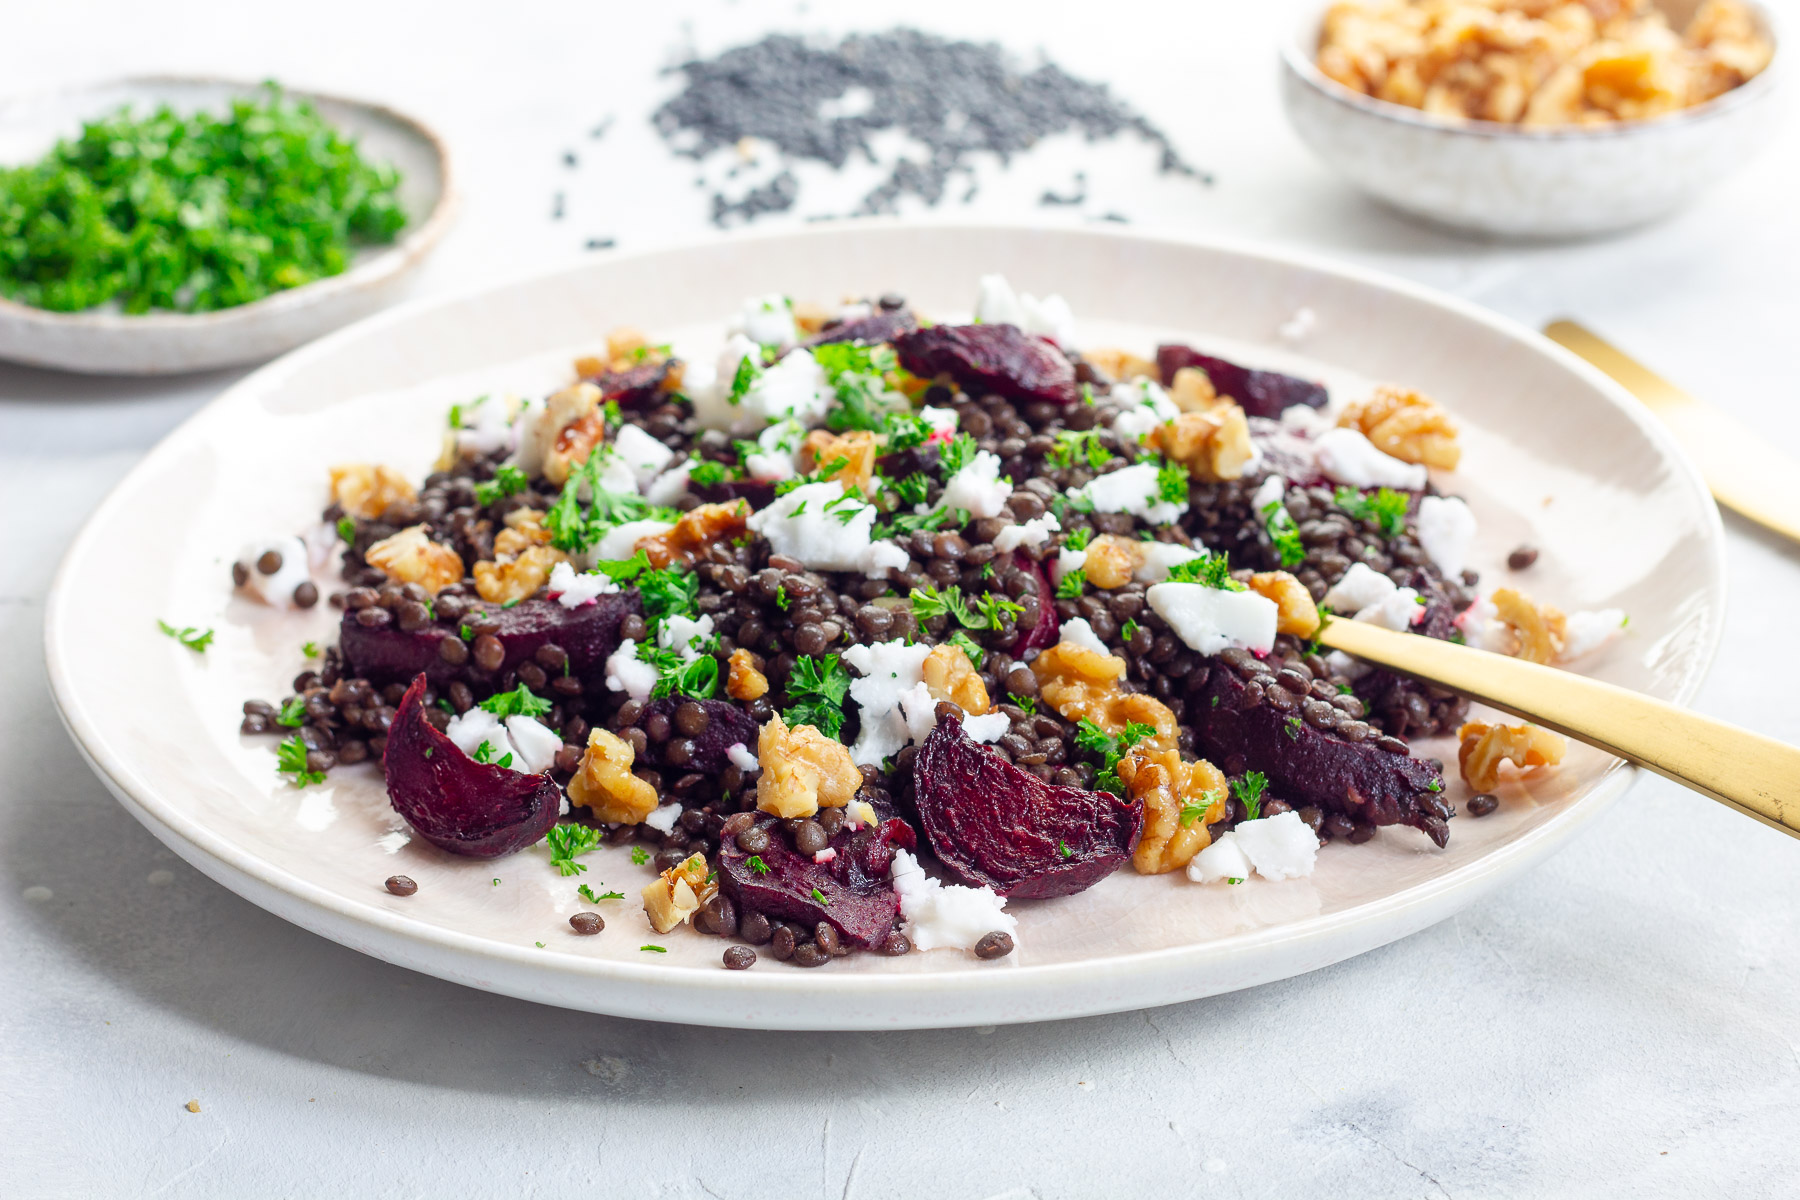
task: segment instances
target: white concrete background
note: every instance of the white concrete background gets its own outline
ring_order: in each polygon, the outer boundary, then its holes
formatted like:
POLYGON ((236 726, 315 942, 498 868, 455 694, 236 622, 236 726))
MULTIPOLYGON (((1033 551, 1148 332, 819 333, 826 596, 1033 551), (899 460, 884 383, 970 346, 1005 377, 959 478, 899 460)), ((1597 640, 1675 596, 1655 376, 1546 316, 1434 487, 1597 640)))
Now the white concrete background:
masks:
MULTIPOLYGON (((63 546, 105 490, 164 433, 237 375, 156 381, 91 380, 0 366, 0 1040, 0 1191, 17 1196, 575 1195, 685 1197, 1464 1196, 1785 1195, 1800 1164, 1791 1118, 1800 1102, 1800 846, 1670 784, 1646 781, 1552 863, 1459 918, 1349 963, 1279 985, 1189 1005, 1037 1027, 881 1035, 761 1035, 646 1025, 535 1007, 405 973, 287 926, 197 875, 135 825, 86 770, 50 710, 39 650, 43 596, 63 546)), ((688 44, 707 52, 774 30, 834 31, 908 24, 1049 54, 1078 76, 1108 80, 1219 179, 1211 190, 1155 177, 1143 148, 1049 144, 984 179, 980 200, 949 215, 1078 221, 1113 207, 1149 228, 1227 232, 1321 250, 1436 285, 1528 322, 1576 313, 1705 396, 1800 451, 1793 358, 1800 138, 1793 133, 1694 210, 1658 228, 1588 245, 1520 247, 1462 241, 1400 221, 1349 192, 1313 163, 1281 123, 1271 42, 1289 19, 1282 5, 862 3, 456 4, 1 3, 0 87, 21 90, 150 69, 262 76, 392 100, 436 122, 458 148, 469 205, 421 289, 456 288, 571 258, 592 235, 633 247, 707 231, 704 192, 658 148, 644 118, 671 86, 658 70, 688 44), (1095 201, 1080 213, 1036 206, 1085 163, 1095 201), (548 219, 557 189, 568 190, 568 219, 548 219), (596 144, 585 131, 610 112, 614 130, 596 144)), ((1727 518, 1733 591, 1725 645, 1699 708, 1779 737, 1800 739, 1794 622, 1800 551, 1727 518)), ((802 207, 829 208, 821 180, 802 207)))

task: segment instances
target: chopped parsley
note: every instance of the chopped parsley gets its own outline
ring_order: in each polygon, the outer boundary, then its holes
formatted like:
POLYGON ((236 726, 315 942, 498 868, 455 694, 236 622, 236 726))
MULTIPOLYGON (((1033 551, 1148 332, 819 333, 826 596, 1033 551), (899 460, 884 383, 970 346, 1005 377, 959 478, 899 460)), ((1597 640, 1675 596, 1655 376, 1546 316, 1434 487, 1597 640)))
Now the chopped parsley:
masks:
POLYGON ((1074 741, 1077 747, 1101 758, 1101 768, 1094 785, 1097 790, 1110 791, 1117 795, 1124 795, 1125 789, 1116 771, 1117 764, 1136 743, 1157 736, 1155 726, 1130 721, 1116 739, 1091 720, 1084 718, 1079 722, 1074 741))
POLYGON ((669 652, 675 655, 676 665, 663 670, 653 689, 652 696, 658 698, 679 695, 695 699, 709 699, 717 694, 720 677, 720 668, 717 658, 706 652, 690 662, 682 660, 678 652, 669 652))
POLYGON ((973 460, 978 450, 977 440, 969 433, 962 433, 942 444, 939 457, 939 466, 943 480, 948 480, 973 460))
POLYGON ((1020 616, 1024 610, 1021 605, 1005 597, 990 592, 983 594, 976 599, 975 606, 987 623, 988 628, 996 630, 1001 629, 1008 618, 1020 616))
POLYGON ((1442 791, 1444 786, 1441 778, 1433 778, 1426 786, 1426 790, 1434 793, 1442 791))
POLYGON ((1189 498, 1189 472, 1183 464, 1170 460, 1163 460, 1159 465, 1157 471, 1157 483, 1159 499, 1174 504, 1185 504, 1189 498))
POLYGON ((1383 487, 1372 493, 1360 492, 1352 488, 1339 486, 1334 493, 1334 501, 1338 507, 1357 520, 1369 521, 1377 526, 1384 536, 1391 538, 1403 532, 1410 501, 1406 494, 1383 487))
POLYGON ((1198 558, 1174 565, 1169 569, 1169 582, 1189 582, 1220 590, 1233 591, 1246 591, 1247 586, 1231 578, 1228 556, 1225 552, 1213 553, 1204 553, 1198 558))
POLYGON ((1128 619, 1121 628, 1121 638, 1128 644, 1133 638, 1139 627, 1137 623, 1134 619, 1128 619))
POLYGON ((356 535, 357 529, 355 520, 348 515, 339 519, 336 524, 336 531, 340 540, 347 544, 353 543, 356 535))
POLYGON ((975 669, 979 670, 985 658, 985 651, 962 631, 958 630, 946 640, 946 644, 953 646, 962 651, 967 657, 975 669))
POLYGON ((740 405, 751 386, 762 371, 754 355, 746 355, 739 363, 733 375, 727 398, 729 404, 735 406, 740 405))
POLYGON ((1084 594, 1086 586, 1085 569, 1076 569, 1066 572, 1058 583, 1055 592, 1056 599, 1077 600, 1084 594))
POLYGON ((930 481, 924 473, 915 472, 900 480, 892 481, 892 489, 902 502, 909 505, 918 505, 926 502, 930 481))
POLYGON ((1302 727, 1302 719, 1297 716, 1292 716, 1285 719, 1284 724, 1284 731, 1291 740, 1298 741, 1302 727))
POLYGON ((639 947, 641 952, 667 953, 666 948, 659 945, 651 944, 646 944, 639 947))
POLYGON ((497 470, 493 480, 475 483, 474 492, 477 504, 490 505, 500 498, 522 493, 528 485, 528 479, 522 470, 509 464, 503 464, 497 470))
POLYGON ((551 855, 551 864, 565 877, 585 872, 588 867, 574 859, 598 847, 602 836, 598 829, 578 823, 566 822, 552 827, 546 836, 551 855))
POLYGON ((305 700, 302 696, 296 695, 289 698, 283 705, 276 718, 277 723, 283 726, 291 728, 297 728, 304 724, 305 716, 305 700))
POLYGON ((877 524, 872 532, 872 538, 885 539, 906 533, 935 530, 946 525, 954 529, 963 527, 970 522, 969 511, 958 508, 941 508, 925 514, 895 514, 889 520, 877 524))
POLYGON ((1305 561, 1306 551, 1300 538, 1297 525, 1289 512, 1278 500, 1262 508, 1266 518, 1265 524, 1271 543, 1278 556, 1280 565, 1285 568, 1296 567, 1305 561))
POLYGON ((783 714, 784 721, 791 726, 812 725, 829 738, 836 738, 844 721, 844 703, 851 680, 836 654, 817 658, 802 656, 797 658, 786 689, 792 703, 783 714))
POLYGON ((610 528, 626 522, 648 519, 664 520, 672 524, 682 515, 674 510, 651 505, 637 494, 612 492, 599 485, 599 471, 605 450, 598 450, 589 455, 570 475, 557 499, 544 516, 543 525, 551 534, 551 546, 572 554, 586 551, 610 528), (585 508, 578 497, 584 487, 592 498, 585 508))
POLYGON ((831 902, 829 898, 825 896, 819 888, 815 887, 810 892, 811 898, 817 903, 825 906, 829 906, 831 902))
POLYGON ((731 473, 724 464, 711 460, 705 460, 690 469, 688 478, 692 484, 703 486, 714 486, 724 483, 731 473))
POLYGON ((308 768, 308 750, 300 734, 296 733, 283 740, 277 747, 277 769, 279 774, 293 775, 293 784, 300 787, 324 782, 325 777, 322 772, 313 771, 308 768))
POLYGON ((1245 819, 1254 820, 1259 819, 1263 794, 1267 785, 1267 778, 1262 772, 1249 771, 1238 779, 1231 781, 1232 794, 1240 802, 1245 812, 1245 819))
POLYGON ((550 712, 553 706, 552 701, 534 695, 527 686, 522 683, 514 690, 493 695, 479 703, 480 708, 498 717, 519 716, 535 718, 550 712))
POLYGON ((1034 698, 1022 696, 1015 693, 1009 693, 1008 697, 1011 703, 1030 714, 1035 714, 1037 710, 1037 702, 1034 698))
POLYGON ((213 629, 200 630, 192 626, 177 628, 159 619, 157 623, 162 633, 176 640, 185 647, 196 652, 204 653, 215 638, 213 629))
POLYGON ((1099 431, 1093 430, 1081 431, 1065 430, 1056 434, 1055 445, 1045 457, 1046 464, 1053 468, 1069 468, 1084 462, 1089 469, 1097 470, 1116 456, 1101 443, 1099 431))
POLYGON ((1204 816, 1220 798, 1218 793, 1214 791, 1209 791, 1202 794, 1201 798, 1202 804, 1184 806, 1180 815, 1179 822, 1182 827, 1191 827, 1196 821, 1201 820, 1204 816))
POLYGON ((513 755, 509 752, 505 754, 496 762, 493 758, 494 748, 490 742, 483 740, 477 747, 472 757, 475 762, 483 764, 488 764, 510 769, 513 761, 513 755))
POLYGON ((316 642, 309 641, 304 643, 301 649, 304 657, 310 659, 320 657, 321 651, 316 642))
POLYGON ((1071 532, 1065 539, 1063 544, 1068 549, 1077 551, 1086 549, 1090 543, 1094 532, 1092 527, 1082 527, 1071 532))
POLYGON ((632 862, 636 865, 643 865, 649 861, 650 855, 643 846, 639 845, 633 847, 630 855, 632 862))
POLYGON ((1246 880, 1242 877, 1228 877, 1226 882, 1231 885, 1238 885, 1243 884, 1246 880))
POLYGON ((1059 839, 1058 846, 1058 851, 1064 859, 1073 857, 1074 852, 1067 844, 1065 840, 1059 839))
POLYGON ((966 628, 980 628, 985 626, 985 619, 974 614, 967 607, 960 588, 953 585, 940 591, 934 583, 911 589, 909 598, 915 619, 921 622, 941 616, 950 616, 966 628))
POLYGON ((654 625, 670 615, 691 616, 695 613, 699 586, 698 576, 683 567, 672 566, 644 572, 638 579, 638 585, 643 603, 646 619, 654 625))
POLYGON ((791 602, 785 590, 785 584, 778 585, 775 601, 778 608, 782 611, 788 611, 791 606, 791 602))
POLYGON ((746 865, 755 873, 761 875, 770 873, 771 869, 759 855, 751 855, 746 860, 746 865))

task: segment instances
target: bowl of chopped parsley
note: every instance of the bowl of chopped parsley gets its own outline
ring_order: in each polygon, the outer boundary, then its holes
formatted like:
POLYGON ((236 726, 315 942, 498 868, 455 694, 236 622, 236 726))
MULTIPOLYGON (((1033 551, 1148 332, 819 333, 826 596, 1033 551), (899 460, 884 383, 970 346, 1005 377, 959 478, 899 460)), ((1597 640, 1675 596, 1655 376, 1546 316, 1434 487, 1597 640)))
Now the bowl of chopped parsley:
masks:
POLYGON ((455 196, 449 159, 440 138, 417 120, 378 105, 262 84, 158 76, 0 102, 0 359, 89 373, 156 374, 199 370, 267 359, 391 302, 454 218, 455 196))

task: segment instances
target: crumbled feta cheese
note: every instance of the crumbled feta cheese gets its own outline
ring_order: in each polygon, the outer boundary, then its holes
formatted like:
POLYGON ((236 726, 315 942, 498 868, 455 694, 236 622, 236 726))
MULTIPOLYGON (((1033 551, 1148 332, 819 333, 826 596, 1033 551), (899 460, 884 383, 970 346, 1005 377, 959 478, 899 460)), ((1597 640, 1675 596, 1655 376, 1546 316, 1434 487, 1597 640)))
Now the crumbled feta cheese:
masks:
POLYGON ((505 727, 516 753, 513 768, 534 774, 548 771, 554 764, 555 757, 564 746, 559 735, 534 718, 522 715, 514 715, 505 718, 505 727))
POLYGON ((1191 859, 1186 870, 1187 876, 1191 881, 1201 884, 1230 879, 1244 880, 1252 873, 1252 866, 1232 832, 1225 832, 1191 859))
POLYGON ((248 576, 242 590, 249 592, 264 603, 276 607, 298 607, 294 601, 295 588, 310 579, 310 558, 307 546, 299 537, 290 535, 244 546, 236 560, 247 568, 248 576), (258 560, 270 550, 280 555, 280 567, 272 574, 264 575, 258 566, 258 560))
POLYGON ((910 735, 901 706, 902 697, 922 682, 922 664, 933 648, 924 643, 908 645, 902 638, 886 642, 854 645, 842 653, 842 661, 862 674, 849 685, 849 696, 858 703, 861 729, 856 742, 851 749, 852 760, 861 765, 879 765, 883 759, 894 755, 907 744, 910 735))
POLYGON ((1141 378, 1114 385, 1109 395, 1110 401, 1121 410, 1112 427, 1115 434, 1122 442, 1134 442, 1160 425, 1175 420, 1180 412, 1162 387, 1152 380, 1141 378))
POLYGON ((796 420, 785 420, 773 424, 757 437, 758 451, 745 456, 743 465, 750 478, 766 482, 781 481, 798 475, 797 454, 806 435, 806 428, 796 420))
POLYGON ((667 466, 673 458, 674 451, 636 425, 627 423, 622 426, 609 446, 633 473, 634 479, 631 491, 637 492, 667 466))
POLYGON ((1557 662, 1568 662, 1594 651, 1621 635, 1628 622, 1627 616, 1621 609, 1611 608, 1594 611, 1578 611, 1567 614, 1565 621, 1564 644, 1557 658, 1557 662))
POLYGON ((1156 541, 1137 542, 1140 560, 1133 570, 1133 580, 1142 583, 1157 583, 1167 579, 1171 569, 1176 565, 1203 557, 1203 553, 1187 546, 1156 541))
POLYGON ((926 405, 919 410, 917 415, 932 429, 934 434, 948 436, 955 433, 959 424, 959 418, 956 412, 951 409, 926 405))
POLYGON ((1034 548, 1042 546, 1053 533, 1060 531, 1060 523, 1054 514, 1047 513, 1023 522, 1006 526, 994 539, 992 544, 997 553, 1007 553, 1023 547, 1034 548))
POLYGON ((946 884, 925 874, 913 855, 903 850, 897 850, 890 868, 890 879, 899 898, 904 931, 918 951, 945 948, 971 949, 989 932, 1005 932, 1016 937, 1017 919, 1005 911, 1006 900, 987 887, 975 888, 946 884))
POLYGON ((1011 324, 1027 332, 1052 338, 1065 347, 1073 345, 1073 316, 1068 304, 1060 295, 1054 294, 1040 300, 1029 294, 1017 294, 1003 275, 983 275, 979 281, 974 317, 978 322, 988 324, 1011 324))
MULTIPOLYGON (((626 495, 637 495, 639 488, 639 474, 613 445, 606 445, 593 452, 598 455, 599 469, 596 481, 601 490, 611 493, 626 495)), ((581 490, 582 498, 591 499, 590 490, 584 485, 581 490)))
POLYGON ((595 601, 599 595, 616 593, 621 590, 618 584, 607 575, 597 572, 577 573, 568 562, 558 562, 552 569, 548 583, 548 594, 567 609, 574 609, 595 601))
POLYGON ((1276 473, 1271 473, 1265 478, 1251 498, 1251 509, 1260 516, 1271 504, 1280 505, 1284 500, 1286 482, 1282 476, 1276 473))
POLYGON ((937 723, 936 709, 937 701, 926 684, 920 681, 900 695, 899 704, 908 740, 922 744, 935 728, 937 723))
POLYGON ((692 662, 698 659, 713 640, 713 618, 709 615, 702 615, 697 620, 681 615, 669 615, 662 620, 657 635, 657 643, 660 648, 678 650, 685 661, 692 662))
POLYGON ((789 556, 816 570, 858 571, 870 578, 881 578, 889 569, 904 568, 910 556, 893 542, 871 540, 876 510, 834 479, 796 487, 747 519, 748 528, 768 539, 772 553, 789 556))
POLYGON ((809 350, 797 349, 762 370, 750 384, 740 405, 754 414, 759 428, 764 424, 793 418, 810 425, 822 420, 836 398, 836 390, 827 383, 826 375, 809 350))
POLYGON ((1465 502, 1460 499, 1426 495, 1420 502, 1416 525, 1418 543, 1446 578, 1456 582, 1467 563, 1469 549, 1477 530, 1476 520, 1465 502))
POLYGON ((635 552, 636 543, 644 538, 661 534, 675 527, 670 523, 656 520, 646 519, 616 525, 603 534, 591 552, 593 562, 612 562, 631 558, 635 552))
POLYGON ((742 771, 748 773, 760 769, 760 764, 756 755, 743 742, 736 742, 727 748, 726 753, 728 760, 742 771))
POLYGON ((1086 619, 1078 617, 1060 622, 1060 641, 1071 643, 1094 651, 1103 655, 1110 655, 1114 654, 1096 634, 1086 619))
POLYGON ((779 293, 747 298, 728 324, 728 333, 744 335, 760 345, 781 346, 795 342, 798 337, 790 301, 779 293))
POLYGON ((878 817, 873 807, 869 802, 854 798, 844 809, 846 825, 853 830, 864 825, 873 826, 878 823, 878 817))
POLYGON ((828 846, 816 852, 813 856, 813 860, 815 864, 825 864, 835 860, 837 853, 834 848, 828 846))
POLYGON ((938 507, 967 510, 974 520, 998 516, 1011 494, 1012 484, 999 478, 1000 458, 991 452, 980 451, 946 482, 938 507))
POLYGON ((1312 874, 1319 844, 1318 839, 1296 811, 1289 811, 1276 816, 1240 822, 1228 836, 1234 837, 1240 850, 1260 875, 1272 880, 1301 877, 1312 874))
POLYGON ((841 304, 834 314, 834 318, 837 322, 846 324, 855 321, 865 319, 873 315, 874 310, 872 305, 866 301, 858 301, 841 304))
POLYGON ((477 706, 452 718, 445 730, 446 736, 465 753, 474 757, 483 743, 489 746, 488 763, 526 773, 540 773, 549 769, 562 745, 560 737, 533 718, 520 715, 508 716, 505 721, 477 706))
POLYGON ((1084 569, 1088 554, 1087 549, 1075 549, 1065 546, 1059 549, 1058 557, 1052 565, 1052 582, 1058 582, 1070 572, 1084 569))
POLYGON ((1382 487, 1414 491, 1425 488, 1429 474, 1424 466, 1404 462, 1379 450, 1361 433, 1350 428, 1334 427, 1317 436, 1313 447, 1318 467, 1322 474, 1334 482, 1364 489, 1382 487))
POLYGON ((1398 587, 1390 577, 1374 570, 1365 563, 1357 562, 1328 590, 1321 603, 1336 612, 1352 614, 1355 619, 1403 632, 1423 618, 1425 609, 1416 589, 1398 587))
POLYGON ((1333 419, 1320 410, 1306 405, 1292 405, 1281 411, 1278 420, 1281 431, 1297 438, 1316 440, 1337 427, 1333 419))
POLYGON ((626 693, 632 700, 647 701, 658 682, 659 674, 655 667, 640 660, 637 655, 637 643, 632 639, 624 639, 614 653, 606 659, 605 670, 606 686, 610 691, 626 693))
POLYGON ((1514 636, 1507 625, 1498 619, 1498 610, 1489 596, 1483 595, 1477 597, 1464 611, 1455 618, 1453 624, 1462 632, 1465 645, 1499 654, 1510 654, 1513 644, 1514 636))
POLYGON ((644 817, 642 823, 651 827, 664 834, 671 832, 682 813, 683 807, 680 803, 672 801, 657 807, 644 817))
POLYGON ((1317 324, 1316 312, 1308 307, 1301 307, 1277 328, 1277 334, 1284 342, 1297 343, 1304 341, 1314 330, 1317 324))
POLYGON ((698 464, 690 457, 659 475, 644 488, 645 499, 652 505, 674 507, 688 495, 691 470, 698 464))
POLYGON ((1150 607, 1168 623, 1171 629, 1186 645, 1203 655, 1213 655, 1233 645, 1263 654, 1272 648, 1275 637, 1278 611, 1275 602, 1250 591, 1229 591, 1192 583, 1164 583, 1152 585, 1145 594, 1150 607))
POLYGON ((518 757, 502 720, 484 709, 475 706, 464 713, 453 716, 445 729, 446 736, 465 753, 473 757, 485 741, 490 747, 490 761, 497 764, 506 754, 513 754, 516 763, 518 757))
POLYGON ((983 715, 965 717, 962 723, 964 731, 972 741, 983 744, 993 743, 1010 732, 1010 719, 1003 713, 996 712, 983 715))
POLYGON ((1097 477, 1082 488, 1070 489, 1067 494, 1072 501, 1090 503, 1094 512, 1105 513, 1129 512, 1152 524, 1170 524, 1179 519, 1188 509, 1187 501, 1172 502, 1161 499, 1157 465, 1142 462, 1097 477))
POLYGON ((459 406, 460 423, 454 436, 458 452, 486 455, 513 448, 514 432, 510 410, 514 403, 511 397, 484 396, 459 406))

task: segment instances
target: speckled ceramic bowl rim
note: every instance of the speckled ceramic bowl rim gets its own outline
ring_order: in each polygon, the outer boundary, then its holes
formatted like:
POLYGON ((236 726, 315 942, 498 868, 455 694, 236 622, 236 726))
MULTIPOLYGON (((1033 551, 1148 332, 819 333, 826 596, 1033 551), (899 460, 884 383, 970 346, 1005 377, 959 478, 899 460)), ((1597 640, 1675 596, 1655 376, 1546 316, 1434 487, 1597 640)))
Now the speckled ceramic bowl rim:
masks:
MULTIPOLYGON (((239 892, 259 891, 286 918, 380 957, 490 990, 537 1000, 542 990, 511 984, 493 968, 511 968, 516 980, 555 976, 571 982, 678 990, 689 996, 681 1007, 718 1006, 706 1019, 672 1014, 657 1019, 766 1028, 821 1028, 817 1022, 730 1018, 728 1004, 806 995, 812 1000, 879 998, 890 1012, 913 996, 979 999, 980 1021, 927 1015, 839 1027, 910 1028, 1004 1022, 1008 999, 1023 1005, 1092 974, 1093 963, 1022 965, 1003 971, 923 975, 831 975, 807 972, 697 972, 648 964, 543 956, 533 950, 431 926, 325 888, 245 852, 164 800, 130 763, 117 756, 77 696, 64 649, 71 635, 63 614, 67 577, 136 478, 205 432, 205 415, 261 391, 267 381, 332 353, 337 343, 512 284, 592 270, 584 264, 406 303, 346 327, 278 359, 233 386, 169 435, 103 499, 65 555, 45 604, 45 653, 54 704, 84 757, 126 807, 195 866, 239 892), (455 958, 457 972, 412 950, 421 944, 455 958), (298 909, 317 909, 328 919, 308 921, 298 909)), ((1166 992, 1169 972, 1230 959, 1253 949, 1327 946, 1367 927, 1385 926, 1364 950, 1398 938, 1450 914, 1431 910, 1434 899, 1451 892, 1469 902, 1537 862, 1603 812, 1633 782, 1637 769, 1616 761, 1589 789, 1554 817, 1462 868, 1345 911, 1198 943, 1122 954, 1105 960, 1109 979, 1141 978, 1166 992)), ((1551 359, 1592 385, 1667 457, 1673 471, 1670 486, 1687 490, 1700 517, 1721 607, 1726 599, 1723 525, 1696 467, 1654 417, 1604 374, 1522 326, 1456 298, 1376 272, 1229 239, 1148 235, 1086 228, 1056 234, 1202 249, 1334 276, 1437 306, 1551 359)), ((1673 699, 1685 705, 1701 686, 1716 654, 1723 622, 1714 621, 1673 699)), ((858 226, 916 231, 1016 232, 1020 227, 871 220, 858 226)), ((1130 1007, 1118 1004, 1058 1005, 1045 1015, 1027 1012, 1011 1020, 1059 1019, 1130 1007)), ((843 227, 750 234, 731 240, 826 239, 846 236, 843 227)), ((615 256, 641 258, 728 242, 704 239, 615 256)))
MULTIPOLYGON (((453 223, 461 202, 451 154, 444 138, 418 118, 378 102, 326 92, 284 87, 285 96, 366 110, 406 128, 431 149, 438 166, 440 188, 436 204, 423 220, 410 225, 391 246, 379 247, 344 272, 272 294, 245 304, 204 313, 183 313, 160 310, 135 315, 106 311, 56 312, 25 305, 0 295, 0 317, 44 328, 150 332, 204 329, 229 330, 234 324, 310 306, 325 298, 375 285, 403 273, 434 248, 453 223)), ((224 88, 251 94, 264 85, 225 77, 172 74, 151 74, 96 80, 40 92, 11 94, 0 98, 0 122, 6 122, 9 109, 43 99, 118 88, 182 85, 224 88)))
POLYGON ((1315 63, 1314 49, 1324 9, 1315 10, 1302 20, 1294 35, 1283 40, 1280 53, 1284 68, 1299 81, 1339 105, 1377 119, 1449 135, 1479 139, 1530 142, 1599 142, 1646 136, 1678 126, 1721 120, 1749 105, 1766 100, 1776 90, 1783 66, 1781 30, 1770 9, 1755 0, 1744 1, 1756 13, 1763 30, 1776 47, 1769 65, 1751 80, 1702 104, 1657 118, 1596 126, 1525 128, 1505 123, 1476 120, 1454 123, 1426 115, 1420 110, 1371 97, 1350 88, 1324 74, 1315 63))

